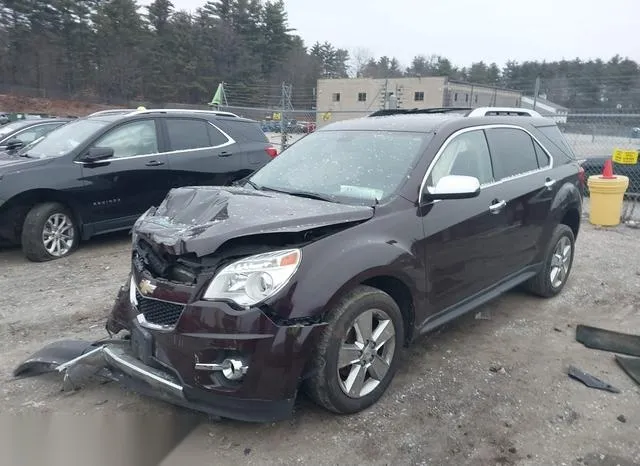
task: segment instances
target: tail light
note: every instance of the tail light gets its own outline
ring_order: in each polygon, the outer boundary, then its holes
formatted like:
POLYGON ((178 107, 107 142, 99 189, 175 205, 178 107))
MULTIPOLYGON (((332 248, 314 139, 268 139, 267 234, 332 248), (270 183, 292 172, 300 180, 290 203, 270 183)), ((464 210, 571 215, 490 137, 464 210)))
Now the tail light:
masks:
POLYGON ((265 152, 272 158, 275 158, 278 154, 278 149, 272 146, 268 146, 265 148, 265 152))
POLYGON ((585 185, 585 171, 583 167, 581 165, 579 168, 578 175, 579 181, 582 187, 583 186, 585 185))

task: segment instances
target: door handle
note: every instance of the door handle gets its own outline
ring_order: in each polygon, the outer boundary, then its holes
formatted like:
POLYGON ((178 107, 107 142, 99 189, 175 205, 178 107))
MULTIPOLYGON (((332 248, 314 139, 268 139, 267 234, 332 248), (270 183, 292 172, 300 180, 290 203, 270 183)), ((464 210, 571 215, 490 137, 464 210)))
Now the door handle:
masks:
POLYGON ((557 181, 549 178, 547 178, 544 184, 545 188, 548 190, 552 190, 552 189, 556 182, 557 181))
POLYGON ((148 162, 144 165, 152 167, 156 166, 160 166, 164 165, 164 162, 160 161, 153 160, 148 162))
POLYGON ((232 153, 224 151, 218 154, 219 157, 228 157, 232 155, 232 153))
POLYGON ((506 205, 506 201, 504 200, 500 200, 502 201, 492 203, 489 207, 490 212, 493 213, 497 213, 501 211, 506 205))

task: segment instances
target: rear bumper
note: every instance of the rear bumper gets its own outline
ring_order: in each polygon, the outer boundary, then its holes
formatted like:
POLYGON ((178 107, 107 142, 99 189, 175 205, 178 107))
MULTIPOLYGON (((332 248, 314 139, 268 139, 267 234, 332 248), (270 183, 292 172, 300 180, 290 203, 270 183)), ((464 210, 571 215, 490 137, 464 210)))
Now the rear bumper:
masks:
POLYGON ((77 365, 86 365, 107 368, 111 371, 111 376, 130 388, 142 394, 193 410, 213 415, 251 422, 272 422, 290 417, 295 399, 286 399, 275 401, 238 399, 232 397, 217 395, 183 385, 169 373, 146 365, 135 356, 128 341, 123 340, 122 344, 112 343, 99 347, 73 360, 58 367, 58 371, 62 372, 77 365))
MULTIPOLYGON (((131 332, 131 339, 122 344, 102 346, 94 355, 120 374, 117 378, 135 391, 195 410, 222 417, 253 422, 272 422, 290 417, 300 382, 304 375, 308 359, 325 324, 279 326, 258 309, 238 313, 226 308, 224 304, 195 302, 184 306, 181 316, 172 329, 159 329, 145 321, 132 298, 136 285, 133 279, 121 288, 106 326, 109 331, 115 333, 125 329, 131 332), (196 365, 220 365, 227 357, 246 361, 246 372, 240 380, 226 380, 221 370, 196 368, 196 365)), ((158 293, 169 293, 161 282, 154 281, 158 293)), ((175 297, 182 290, 173 290, 175 297)))

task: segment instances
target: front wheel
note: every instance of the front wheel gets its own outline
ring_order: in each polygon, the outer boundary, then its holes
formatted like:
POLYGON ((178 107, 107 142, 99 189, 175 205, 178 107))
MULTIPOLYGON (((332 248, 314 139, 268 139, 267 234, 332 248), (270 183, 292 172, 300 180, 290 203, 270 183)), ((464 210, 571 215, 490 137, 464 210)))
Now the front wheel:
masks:
POLYGON ((566 284, 572 268, 574 256, 575 238, 572 230, 567 225, 559 224, 555 229, 552 235, 546 252, 543 266, 537 275, 525 283, 525 288, 532 293, 545 298, 549 298, 559 294, 566 284))
POLYGON ((312 367, 312 375, 306 382, 306 391, 315 402, 327 409, 336 413, 349 414, 364 410, 376 402, 385 392, 396 372, 399 360, 399 353, 404 341, 404 326, 402 314, 396 302, 387 294, 377 289, 366 286, 361 286, 344 296, 336 306, 331 310, 328 324, 320 340, 312 367))
POLYGON ((63 204, 52 202, 35 205, 27 214, 22 228, 22 246, 23 252, 28 259, 35 262, 42 262, 61 258, 69 255, 77 248, 79 240, 78 230, 71 213, 63 204))

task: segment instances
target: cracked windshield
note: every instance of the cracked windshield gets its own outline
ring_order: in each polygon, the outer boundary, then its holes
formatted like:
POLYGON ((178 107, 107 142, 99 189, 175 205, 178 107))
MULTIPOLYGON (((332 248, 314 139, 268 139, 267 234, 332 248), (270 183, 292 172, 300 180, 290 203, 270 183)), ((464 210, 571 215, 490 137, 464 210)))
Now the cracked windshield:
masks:
POLYGON ((0 7, 0 410, 6 422, 0 438, 0 465, 184 465, 640 465, 640 301, 640 50, 637 39, 639 0, 539 0, 533 5, 510 1, 369 0, 3 0, 0 7))

